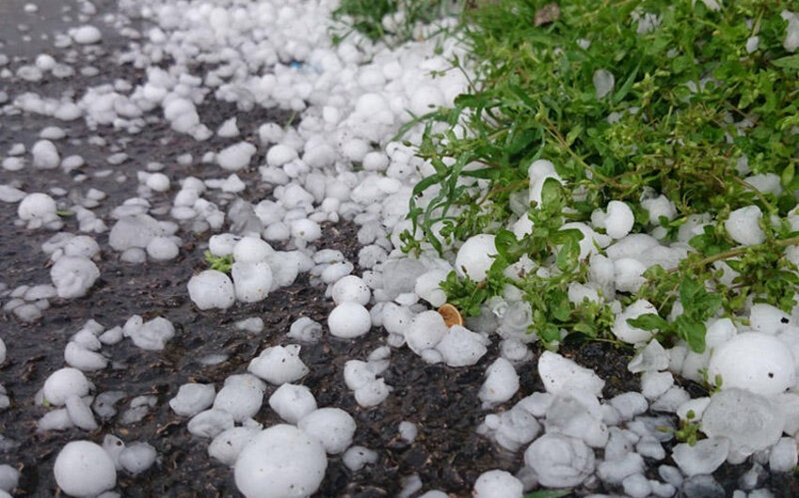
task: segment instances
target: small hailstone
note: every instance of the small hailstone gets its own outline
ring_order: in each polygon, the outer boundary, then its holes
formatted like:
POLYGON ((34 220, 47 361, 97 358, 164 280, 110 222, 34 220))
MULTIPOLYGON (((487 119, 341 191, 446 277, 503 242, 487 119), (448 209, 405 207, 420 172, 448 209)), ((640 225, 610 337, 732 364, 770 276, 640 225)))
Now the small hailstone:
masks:
POLYGON ((360 446, 352 446, 342 455, 342 461, 344 464, 350 471, 355 472, 361 469, 368 464, 375 464, 378 460, 378 456, 376 452, 367 448, 360 446))
POLYGON ((648 341, 653 337, 654 332, 641 329, 631 326, 626 320, 633 319, 645 314, 657 314, 657 309, 649 302, 645 300, 637 300, 629 306, 621 313, 617 315, 611 330, 617 338, 624 342, 632 344, 648 341))
POLYGON ((232 253, 236 262, 255 263, 261 262, 272 256, 275 252, 273 248, 266 242, 256 237, 245 237, 234 244, 232 253))
POLYGON ((400 437, 408 443, 412 443, 415 439, 418 433, 416 425, 411 422, 406 421, 402 421, 399 425, 398 430, 400 437))
POLYGON ((213 438, 225 430, 232 428, 234 425, 234 420, 232 415, 226 411, 217 409, 209 409, 199 413, 190 419, 187 425, 188 431, 192 434, 199 437, 213 438))
POLYGON ((88 441, 72 441, 63 447, 56 458, 53 470, 57 484, 62 491, 69 495, 83 497, 95 496, 105 491, 112 489, 116 484, 116 469, 113 461, 103 448, 95 443, 88 441))
POLYGON ((439 269, 433 269, 419 276, 416 280, 414 291, 420 298, 426 300, 432 307, 439 307, 446 303, 447 295, 440 287, 440 283, 446 280, 447 271, 439 269))
POLYGON ((121 465, 126 471, 132 475, 136 475, 150 468, 155 461, 157 454, 155 448, 148 443, 140 442, 136 442, 125 447, 119 456, 119 461, 121 465))
POLYGON ((305 386, 286 383, 280 386, 269 398, 269 405, 282 419, 291 424, 296 424, 301 418, 317 409, 316 401, 309 388, 305 386))
POLYGON ((5 344, 1 337, 0 339, 0 365, 2 365, 5 361, 7 353, 7 349, 5 344))
MULTIPOLYGON (((443 361, 449 366, 454 367, 475 365, 484 355, 487 351, 488 340, 481 335, 471 331, 462 326, 454 325, 447 330, 447 332, 435 347, 438 352, 441 353, 443 361)), ((526 346, 522 345, 525 351, 527 351, 526 346)))
POLYGON ((362 407, 366 408, 376 406, 383 402, 389 395, 392 389, 391 387, 385 384, 385 380, 381 378, 371 381, 364 386, 359 388, 354 391, 354 395, 357 403, 362 407))
POLYGON ((455 263, 456 271, 462 276, 467 276, 475 281, 482 281, 485 277, 494 260, 493 256, 497 255, 497 251, 494 241, 494 235, 488 234, 479 234, 468 239, 461 247, 458 252, 455 263))
POLYGON ((234 286, 230 278, 224 273, 214 270, 206 270, 190 278, 188 285, 188 290, 190 298, 200 310, 206 310, 215 308, 226 309, 233 305, 235 301, 234 286))
POLYGON ((289 332, 287 335, 288 338, 301 342, 305 342, 312 343, 317 341, 321 338, 323 331, 322 325, 315 321, 307 317, 300 317, 291 324, 289 332))
POLYGON ((591 370, 581 366, 572 360, 550 351, 545 351, 538 360, 538 372, 547 392, 553 394, 566 394, 575 389, 581 389, 598 397, 602 397, 602 392, 605 382, 591 370))
POLYGON ((297 380, 308 374, 309 370, 299 357, 300 345, 287 345, 270 347, 263 350, 259 356, 251 361, 248 367, 248 371, 274 385, 278 385, 297 380))
POLYGON ((268 263, 264 261, 255 263, 249 262, 237 262, 232 265, 231 274, 233 279, 235 295, 238 300, 247 303, 252 303, 260 301, 266 298, 273 286, 273 276, 272 271, 268 263))
POLYGON ((180 387, 176 396, 169 401, 169 405, 176 414, 180 416, 191 417, 210 407, 214 403, 215 391, 213 384, 186 383, 180 387))
POLYGON ((264 391, 264 387, 259 379, 258 382, 247 382, 247 381, 228 383, 217 393, 213 405, 213 409, 223 410, 229 413, 233 416, 234 421, 239 423, 256 415, 262 406, 264 391))
POLYGON ((217 136, 228 138, 238 136, 240 133, 239 129, 237 125, 237 118, 233 117, 225 121, 220 127, 217 132, 217 136))
POLYGON ((17 469, 7 464, 2 464, 0 467, 0 490, 9 492, 18 486, 18 484, 20 473, 17 469))
POLYGON ((474 483, 473 497, 478 498, 521 498, 523 494, 523 486, 522 482, 507 471, 499 470, 493 470, 482 473, 474 483))
POLYGON ((253 333, 259 333, 263 331, 264 327, 264 323, 262 318, 258 317, 252 317, 237 321, 235 324, 236 329, 245 331, 253 333))
POLYGON ((256 147, 248 142, 240 142, 224 149, 217 154, 217 163, 224 169, 230 171, 236 171, 248 166, 252 157, 256 152, 256 147))
POLYGON ((594 72, 592 80, 594 85, 597 99, 600 100, 610 93, 613 89, 615 84, 615 79, 613 73, 605 69, 599 69, 594 72))
POLYGON ((366 308, 356 302, 343 302, 335 307, 328 316, 328 325, 331 335, 342 338, 354 338, 366 334, 371 328, 371 316, 366 308))
POLYGON ((763 214, 759 207, 752 205, 732 211, 724 224, 725 228, 732 239, 742 245, 750 245, 761 244, 765 239, 765 234, 758 224, 763 214))
POLYGON ((509 400, 519 390, 519 377, 512 364, 503 358, 499 358, 490 365, 486 371, 486 379, 478 392, 478 396, 483 403, 483 408, 489 408, 509 400))
POLYGON ((165 237, 154 237, 147 245, 146 249, 148 254, 153 260, 160 261, 166 261, 174 259, 179 254, 179 248, 171 238, 165 237))
POLYGON ((318 409, 302 417, 297 423, 297 427, 321 442, 327 453, 332 455, 341 453, 351 445, 356 428, 356 424, 353 418, 344 410, 330 407, 318 409))
POLYGON ((208 446, 208 455, 226 465, 233 466, 242 450, 245 448, 260 431, 257 427, 233 427, 222 432, 216 436, 208 446))
POLYGON ((643 373, 641 380, 641 392, 647 399, 652 400, 658 398, 674 385, 674 380, 672 372, 662 372, 648 371, 643 373))
POLYGON ((355 302, 361 305, 365 305, 369 303, 371 293, 367 285, 360 277, 353 275, 348 275, 338 280, 332 287, 332 297, 336 305, 346 301, 355 302))
POLYGON ((620 239, 629 234, 634 224, 634 216, 632 210, 626 203, 614 200, 609 202, 607 209, 607 214, 604 221, 604 224, 607 234, 614 239, 620 239))
POLYGON ((67 398, 72 395, 83 396, 89 393, 90 383, 82 372, 76 368, 66 367, 53 372, 45 381, 42 392, 45 399, 52 405, 57 406, 61 406, 65 404, 67 398))
POLYGON ((60 156, 56 147, 50 140, 40 140, 34 144, 31 150, 33 157, 33 166, 38 169, 53 169, 58 167, 60 163, 60 156))
POLYGON ((426 349, 434 348, 443 338, 447 334, 448 328, 441 314, 435 311, 425 311, 416 315, 413 319, 405 332, 406 341, 410 349, 417 354, 421 354, 426 349))
POLYGON ((103 356, 98 352, 90 350, 78 343, 70 341, 65 348, 64 357, 66 362, 69 366, 77 368, 84 371, 91 371, 104 369, 108 363, 108 359, 103 356))
POLYGON ((294 238, 304 241, 309 242, 315 241, 321 237, 321 228, 318 223, 309 219, 300 219, 292 222, 291 225, 291 233, 294 238))
POLYGON ((769 456, 769 468, 773 473, 788 472, 792 470, 796 467, 799 460, 797 457, 797 443, 795 439, 786 437, 782 437, 771 449, 769 456))
POLYGON ((247 497, 276 498, 290 496, 309 496, 316 492, 324 477, 327 466, 327 459, 323 445, 317 440, 296 427, 284 424, 279 424, 266 429, 255 436, 252 440, 241 452, 236 462, 234 470, 235 483, 239 491, 247 497))
POLYGON ((56 202, 49 195, 42 193, 32 193, 25 196, 18 206, 17 214, 21 220, 27 221, 30 228, 37 228, 43 225, 58 219, 56 202))
POLYGON ((67 397, 65 404, 66 409, 70 419, 75 426, 86 431, 93 431, 97 429, 98 425, 89 406, 80 396, 74 394, 67 397))
POLYGON ((90 259, 78 256, 63 256, 57 260, 50 270, 50 275, 59 297, 66 299, 76 298, 84 296, 93 285, 100 275, 99 269, 90 259))
POLYGON ((82 45, 99 43, 102 39, 102 35, 99 29, 91 25, 85 25, 79 27, 70 29, 68 32, 69 36, 77 43, 82 45))
POLYGON ((123 334, 131 338, 134 344, 139 348, 152 351, 158 351, 163 350, 167 342, 173 338, 175 334, 175 329, 170 321, 162 317, 157 317, 144 323, 138 327, 125 327, 123 334))
POLYGON ((701 440, 691 445, 684 443, 677 444, 672 451, 672 458, 682 471, 685 476, 689 477, 701 474, 711 474, 726 460, 730 450, 730 442, 727 438, 721 437, 709 437, 711 438, 701 440))
POLYGON ((534 470, 540 484, 547 487, 561 488, 577 486, 593 473, 595 468, 595 459, 594 452, 582 440, 559 434, 545 434, 534 441, 525 451, 524 458, 526 465, 534 470))
POLYGON ((279 167, 297 158, 297 151, 292 148, 282 144, 277 144, 270 148, 267 153, 266 157, 267 165, 275 167, 279 167))

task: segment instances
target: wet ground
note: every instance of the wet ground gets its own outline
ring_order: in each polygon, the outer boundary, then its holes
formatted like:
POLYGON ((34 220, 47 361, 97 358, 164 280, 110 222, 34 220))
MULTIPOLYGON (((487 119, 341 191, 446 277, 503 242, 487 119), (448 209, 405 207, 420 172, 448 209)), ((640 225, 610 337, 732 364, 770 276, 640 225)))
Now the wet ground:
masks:
MULTIPOLYGON (((237 305, 226 312, 198 312, 187 297, 186 284, 193 273, 206 267, 202 255, 210 233, 193 233, 186 227, 178 232, 184 243, 177 261, 127 265, 108 246, 106 233, 96 237, 103 251, 98 265, 102 275, 87 297, 68 301, 54 300, 38 322, 24 325, 8 312, 1 315, 0 332, 8 348, 8 359, 0 369, 0 381, 11 395, 11 408, 0 412, 0 461, 19 468, 22 473, 16 496, 52 496, 58 493, 51 470, 57 453, 69 440, 88 438, 100 442, 105 434, 114 434, 127 442, 146 441, 155 447, 160 459, 149 471, 134 477, 120 471, 118 489, 125 496, 237 496, 231 470, 207 456, 208 441, 188 434, 185 419, 175 416, 166 403, 188 381, 222 384, 228 375, 245 372, 247 364, 265 347, 282 343, 291 322, 304 315, 323 323, 333 304, 324 299, 324 289, 310 284, 306 275, 255 305, 237 305), (102 348, 113 360, 113 367, 89 375, 98 392, 123 391, 116 414, 90 434, 77 429, 39 434, 35 423, 48 409, 33 404, 34 395, 50 373, 64 365, 63 352, 69 337, 91 318, 109 328, 123 323, 132 314, 167 317, 178 332, 163 352, 147 352, 126 341, 102 348), (159 402, 140 422, 124 424, 121 416, 134 397, 154 395, 159 402), (235 329, 236 320, 259 316, 265 323, 264 333, 252 334, 235 329), (212 367, 200 363, 202 357, 223 353, 228 359, 212 367)), ((338 406, 353 415, 358 426, 354 443, 376 450, 380 460, 358 472, 349 472, 338 457, 330 457, 327 474, 317 496, 395 497, 406 477, 417 473, 427 489, 440 488, 456 496, 469 496, 473 482, 483 471, 498 468, 514 471, 520 467, 521 455, 501 451, 474 431, 488 412, 481 409, 477 394, 487 365, 498 355, 494 349, 474 367, 453 369, 440 365, 428 365, 406 348, 392 351, 391 365, 383 377, 395 391, 377 408, 361 409, 343 383, 343 366, 348 359, 362 359, 386 341, 381 330, 374 330, 364 339, 353 342, 325 336, 318 344, 303 346, 301 357, 312 372, 301 381, 313 391, 319 406, 338 406), (404 420, 416 423, 420 434, 411 445, 400 438, 397 427, 404 420)), ((57 143, 62 156, 81 154, 88 164, 80 171, 90 178, 81 184, 60 170, 8 172, 0 169, 0 184, 11 183, 28 192, 64 188, 63 208, 95 186, 109 195, 94 212, 111 226, 110 210, 137 194, 136 172, 153 160, 166 164, 174 190, 151 198, 155 211, 168 209, 178 180, 190 175, 202 178, 223 177, 217 166, 200 163, 202 153, 240 140, 215 137, 202 144, 171 131, 166 124, 156 119, 139 135, 121 135, 106 127, 91 131, 82 120, 59 124, 68 136, 57 143), (105 160, 113 152, 126 152, 131 158, 117 167, 105 160), (194 156, 190 164, 178 165, 177 157, 188 152, 194 156), (90 137, 104 137, 106 145, 91 145, 90 137)), ((0 1, 0 52, 16 58, 7 65, 13 69, 44 52, 63 58, 65 50, 52 48, 52 35, 78 23, 81 3, 72 1, 38 0, 39 12, 24 13, 25 1, 5 0, 0 1)), ((90 64, 103 68, 100 74, 59 80, 51 77, 32 83, 13 78, 0 79, 0 90, 12 96, 30 90, 53 98, 66 93, 80 96, 84 87, 123 78, 134 84, 142 80, 142 70, 114 64, 112 54, 132 43, 100 21, 105 13, 114 13, 114 0, 95 1, 99 11, 89 19, 104 31, 104 41, 88 59, 77 60, 74 67, 90 64)), ((16 204, 0 204, 0 259, 4 267, 0 280, 10 288, 50 282, 47 258, 40 247, 53 233, 16 227, 16 204)), ((604 343, 563 348, 562 352, 607 378, 606 397, 638 388, 638 381, 625 370, 630 353, 604 343)), ((291 114, 260 109, 244 112, 211 99, 199 108, 202 122, 214 130, 226 119, 236 114, 243 137, 255 137, 258 126, 266 122, 287 123, 291 114)), ((0 156, 14 143, 24 143, 30 150, 41 128, 55 123, 43 117, 0 114, 0 156)), ((322 246, 340 250, 352 261, 357 261, 355 226, 347 223, 325 226, 322 246)), ((255 168, 239 173, 248 188, 240 197, 256 202, 271 195, 269 187, 260 183, 255 168)), ((521 389, 506 406, 535 391, 544 390, 532 362, 520 369, 521 389)), ((764 484, 780 496, 799 496, 795 475, 764 476, 764 484)), ((748 466, 725 466, 716 475, 729 495, 748 466)), ((255 418, 266 426, 279 421, 266 403, 255 418)), ((66 217, 64 231, 77 232, 76 220, 66 217)), ((224 207, 233 195, 219 194, 214 200, 224 207)), ((656 462, 649 462, 651 477, 655 477, 656 462)))

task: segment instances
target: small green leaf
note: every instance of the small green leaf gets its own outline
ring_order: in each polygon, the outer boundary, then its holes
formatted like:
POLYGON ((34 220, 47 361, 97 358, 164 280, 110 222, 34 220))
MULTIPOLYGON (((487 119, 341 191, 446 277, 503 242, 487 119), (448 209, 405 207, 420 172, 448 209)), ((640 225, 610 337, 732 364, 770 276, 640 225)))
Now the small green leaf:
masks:
POLYGON ((799 70, 799 54, 793 55, 784 57, 771 61, 772 65, 782 68, 799 70))
POLYGON ((563 198, 562 186, 558 180, 550 177, 545 180, 543 185, 541 195, 542 203, 542 208, 549 210, 549 209, 556 208, 562 202, 563 198))
POLYGON ((669 322, 662 318, 656 314, 650 313, 641 315, 633 319, 628 319, 627 322, 630 326, 640 329, 649 331, 660 330, 668 330, 671 326, 669 322))
POLYGON ((781 182, 784 187, 788 188, 791 184, 794 178, 795 174, 795 170, 794 163, 790 162, 788 166, 784 168, 781 174, 781 182))
POLYGON ((572 493, 570 489, 565 490, 540 490, 529 493, 524 496, 524 498, 560 498, 571 495, 572 493))
POLYGON ((575 269, 579 263, 580 245, 572 239, 569 239, 561 248, 557 256, 556 262, 559 269, 564 272, 569 272, 575 269))

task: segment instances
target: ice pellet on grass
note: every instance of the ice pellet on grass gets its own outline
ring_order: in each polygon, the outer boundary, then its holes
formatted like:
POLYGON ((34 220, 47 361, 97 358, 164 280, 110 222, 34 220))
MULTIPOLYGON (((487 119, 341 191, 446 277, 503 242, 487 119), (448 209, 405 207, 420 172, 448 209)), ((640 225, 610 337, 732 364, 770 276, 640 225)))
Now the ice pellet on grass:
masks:
POLYGON ((753 205, 737 209, 731 212, 728 218, 724 223, 725 228, 732 239, 742 245, 750 245, 761 244, 765 239, 765 234, 758 224, 763 214, 759 207, 753 205))
POLYGON ((296 424, 301 418, 317 409, 317 403, 312 393, 309 388, 305 386, 285 383, 273 392, 269 399, 269 405, 282 419, 291 424, 296 424))
POLYGON ((746 332, 738 335, 721 345, 713 352, 708 365, 708 378, 710 383, 714 383, 718 375, 722 379, 721 389, 739 388, 763 395, 772 395, 784 392, 796 386, 796 367, 793 355, 783 342, 773 335, 756 332, 746 332))
POLYGON ((439 269, 435 269, 427 272, 419 276, 416 281, 414 288, 415 293, 422 299, 428 302, 432 307, 439 307, 446 303, 446 293, 440 287, 440 283, 446 280, 447 271, 439 269))
POLYGON ((327 453, 332 455, 342 453, 351 445, 356 428, 356 424, 353 418, 345 411, 339 408, 328 407, 316 410, 302 417, 296 426, 321 442, 327 453))
POLYGON ((215 387, 211 384, 187 383, 181 385, 176 396, 169 401, 169 405, 178 416, 191 417, 211 406, 215 398, 215 387))
POLYGON ((488 234, 479 234, 467 239, 458 251, 455 262, 455 268, 459 275, 463 276, 467 276, 473 280, 478 282, 483 280, 494 261, 494 257, 497 253, 494 235, 488 234))
POLYGON ((503 358, 499 358, 490 365, 486 371, 486 378, 478 393, 478 397, 482 402, 483 408, 489 408, 509 400, 519 390, 519 377, 512 364, 503 358))
POLYGON ((53 470, 56 482, 63 492, 69 495, 81 497, 95 496, 105 491, 112 489, 116 484, 116 469, 113 461, 103 448, 95 443, 88 441, 72 441, 63 447, 56 458, 53 470))
POLYGON ((523 486, 522 482, 507 471, 499 470, 493 470, 482 473, 475 482, 473 492, 474 498, 521 498, 523 494, 523 486))
POLYGON ((598 397, 602 397, 602 392, 605 382, 590 369, 580 366, 575 362, 556 353, 545 351, 538 360, 538 372, 547 392, 553 394, 568 393, 574 389, 580 389, 591 393, 598 397))
POLYGON ((70 395, 85 396, 89 392, 91 385, 81 370, 69 367, 65 367, 52 373, 45 381, 42 392, 44 399, 54 406, 63 406, 70 395))
POLYGON ((672 451, 672 457, 674 461, 679 467, 685 476, 690 477, 701 474, 712 474, 726 460, 730 450, 730 440, 724 437, 709 437, 711 438, 701 440, 692 445, 685 443, 681 443, 675 446, 672 451))
POLYGON ((669 366, 669 358, 668 354, 661 344, 656 339, 652 339, 647 345, 640 349, 629 363, 627 368, 632 373, 648 372, 666 370, 669 366))
POLYGON ((324 477, 327 466, 327 459, 323 445, 317 440, 294 426, 279 424, 266 429, 255 436, 251 442, 242 450, 235 464, 234 476, 237 488, 248 498, 282 498, 288 496, 309 496, 316 492, 324 477))
POLYGON ((622 341, 633 344, 649 341, 653 338, 654 332, 634 327, 628 323, 628 320, 637 318, 642 315, 647 314, 653 314, 657 315, 657 309, 649 301, 643 300, 637 300, 617 315, 611 330, 616 337, 622 341))
POLYGON ((533 470, 540 484, 547 487, 564 488, 577 486, 593 473, 595 468, 595 459, 594 452, 581 440, 558 434, 545 434, 533 442, 524 453, 525 464, 533 470))
POLYGON ((224 273, 214 270, 206 270, 190 278, 188 285, 188 290, 190 298, 200 310, 207 310, 217 308, 222 309, 226 309, 233 305, 235 301, 234 285, 230 278, 224 273))
POLYGON ((295 381, 301 378, 307 374, 309 370, 299 357, 300 349, 300 345, 288 345, 286 346, 276 346, 267 348, 261 352, 259 356, 251 361, 248 367, 248 371, 272 384, 277 385, 295 381))
POLYGON ((345 301, 335 307, 328 316, 328 327, 332 335, 341 338, 354 338, 366 334, 371 328, 371 316, 365 307, 357 302, 345 301))

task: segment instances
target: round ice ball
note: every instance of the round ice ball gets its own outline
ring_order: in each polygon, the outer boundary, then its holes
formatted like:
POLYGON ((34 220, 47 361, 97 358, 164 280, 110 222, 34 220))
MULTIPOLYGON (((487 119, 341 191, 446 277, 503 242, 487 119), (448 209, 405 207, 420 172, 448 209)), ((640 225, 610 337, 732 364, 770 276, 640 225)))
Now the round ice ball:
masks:
POLYGON ((329 407, 316 410, 301 418, 298 423, 299 428, 320 441, 329 454, 340 454, 351 445, 356 428, 356 424, 353 418, 345 410, 329 407))
POLYGON ((235 298, 233 282, 226 274, 215 270, 206 270, 192 277, 188 283, 188 290, 190 298, 200 310, 206 310, 214 308, 226 309, 234 304, 235 298))
POLYGON ((360 277, 353 275, 348 275, 338 280, 332 287, 332 298, 336 304, 340 304, 344 302, 354 302, 363 305, 368 304, 371 294, 368 286, 360 277))
POLYGON ((479 234, 468 239, 461 247, 458 252, 456 259, 456 271, 462 276, 467 276, 475 281, 481 281, 485 278, 487 273, 494 261, 493 257, 498 253, 495 244, 495 236, 490 234, 479 234))
POLYGON ((474 485, 474 496, 477 498, 521 498, 523 494, 523 486, 522 482, 507 471, 499 470, 491 470, 480 475, 474 485))
POLYGON ((20 219, 27 221, 36 218, 45 219, 49 219, 56 216, 57 207, 53 198, 46 194, 42 193, 30 193, 19 204, 17 212, 20 219))
POLYGON ((259 433, 241 452, 236 462, 234 472, 235 482, 240 492, 248 498, 268 498, 303 497, 312 495, 318 488, 323 480, 327 465, 327 460, 324 447, 316 438, 310 436, 303 431, 291 425, 278 424, 259 433))
POLYGON ((274 249, 266 242, 256 237, 245 237, 236 243, 233 250, 233 254, 235 262, 244 262, 257 263, 265 260, 275 253, 274 249))
POLYGON ((718 375, 722 382, 721 389, 738 388, 762 395, 771 395, 784 392, 796 385, 796 372, 795 361, 792 354, 785 344, 774 336, 758 332, 747 332, 738 335, 719 346, 714 352, 708 364, 708 378, 713 383, 718 375))
POLYGON ((86 497, 95 496, 105 491, 113 488, 116 484, 116 470, 115 465, 108 453, 98 444, 88 441, 74 441, 69 443, 59 452, 54 465, 54 473, 57 484, 68 495, 79 497, 86 497))
POLYGON ((371 327, 371 316, 368 310, 362 305, 355 302, 342 302, 333 309, 328 317, 328 327, 332 335, 341 338, 354 338, 367 333, 371 327))
POLYGON ((51 405, 60 406, 64 405, 67 398, 72 395, 85 396, 90 391, 90 384, 83 372, 75 368, 66 367, 53 372, 45 381, 43 388, 43 393, 44 397, 51 405))

